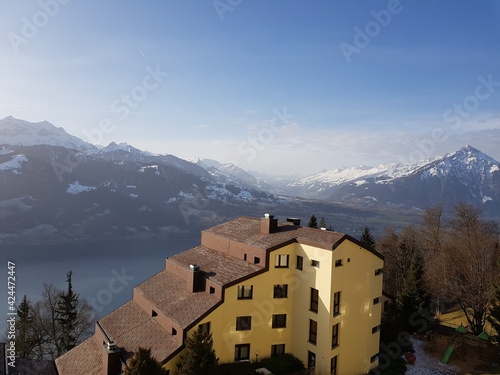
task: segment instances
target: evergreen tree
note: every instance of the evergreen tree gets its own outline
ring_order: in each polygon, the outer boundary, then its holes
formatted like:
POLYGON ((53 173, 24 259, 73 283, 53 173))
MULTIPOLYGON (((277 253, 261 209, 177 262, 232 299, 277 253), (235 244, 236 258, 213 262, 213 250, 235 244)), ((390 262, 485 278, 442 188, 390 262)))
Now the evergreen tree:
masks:
POLYGON ((128 363, 128 365, 124 372, 124 375, 163 375, 166 373, 163 369, 160 363, 153 357, 151 353, 151 349, 147 349, 139 347, 134 353, 132 357, 128 363))
POLYGON ((57 320, 60 326, 60 332, 61 338, 58 344, 57 350, 59 356, 73 348, 76 344, 77 339, 75 332, 77 325, 78 312, 77 309, 79 295, 74 293, 72 287, 72 270, 67 275, 68 288, 66 292, 61 292, 56 310, 57 320))
POLYGON ((490 317, 489 315, 488 320, 489 321, 492 327, 496 332, 496 339, 500 344, 500 286, 499 284, 496 288, 496 300, 492 305, 489 310, 490 317))
POLYGON ((25 294, 17 310, 16 335, 16 346, 17 356, 21 358, 29 358, 35 347, 37 345, 35 333, 33 327, 33 313, 31 304, 26 295, 25 294))
POLYGON ((316 216, 313 214, 310 218, 308 223, 308 227, 314 228, 318 228, 318 224, 316 216))
POLYGON ((327 225, 325 220, 323 216, 320 220, 319 224, 319 228, 327 228, 327 225))
POLYGON ((402 323, 407 331, 411 332, 415 331, 417 327, 414 326, 416 321, 422 322, 430 319, 427 312, 426 313, 430 298, 422 283, 423 269, 423 259, 416 253, 403 281, 403 287, 398 297, 398 303, 401 314, 402 323))
POLYGON ((199 374, 214 375, 218 374, 218 359, 213 348, 213 339, 211 334, 205 334, 198 330, 191 337, 186 339, 186 352, 181 357, 180 361, 177 365, 177 369, 174 375, 197 375, 199 374))
POLYGON ((375 241, 371 235, 370 231, 368 227, 369 226, 365 226, 364 230, 360 238, 360 242, 369 247, 372 247, 372 249, 375 245, 375 241))

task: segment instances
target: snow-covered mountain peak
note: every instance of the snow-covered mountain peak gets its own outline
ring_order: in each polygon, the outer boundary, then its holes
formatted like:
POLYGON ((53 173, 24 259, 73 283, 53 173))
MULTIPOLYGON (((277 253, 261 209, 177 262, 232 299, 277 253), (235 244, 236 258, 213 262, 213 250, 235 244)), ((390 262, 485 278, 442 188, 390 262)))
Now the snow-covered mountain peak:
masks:
POLYGON ((136 148, 130 145, 125 142, 122 142, 118 144, 115 142, 111 142, 108 146, 104 147, 99 150, 99 154, 103 154, 110 153, 118 151, 123 151, 127 153, 136 154, 134 155, 153 156, 157 156, 157 155, 147 151, 143 151, 136 148))
POLYGON ((34 123, 8 116, 0 121, 0 144, 24 146, 46 145, 64 147, 81 151, 91 150, 95 149, 95 146, 67 133, 63 128, 57 127, 46 121, 34 123))

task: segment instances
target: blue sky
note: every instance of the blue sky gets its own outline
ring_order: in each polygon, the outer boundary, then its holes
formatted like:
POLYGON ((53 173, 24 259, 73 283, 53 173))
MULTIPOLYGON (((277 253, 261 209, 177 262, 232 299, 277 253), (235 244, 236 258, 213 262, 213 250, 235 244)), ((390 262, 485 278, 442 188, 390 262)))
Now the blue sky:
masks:
POLYGON ((326 168, 392 162, 408 162, 452 151, 467 142, 500 159, 499 137, 484 136, 486 130, 500 131, 500 3, 496 1, 445 1, 423 0, 358 1, 338 0, 331 1, 198 0, 118 1, 46 0, 19 2, 3 1, 0 10, 0 118, 10 115, 31 121, 46 120, 91 143, 126 142, 142 149, 184 157, 213 158, 224 162, 231 161, 247 169, 276 173, 310 173, 326 168))

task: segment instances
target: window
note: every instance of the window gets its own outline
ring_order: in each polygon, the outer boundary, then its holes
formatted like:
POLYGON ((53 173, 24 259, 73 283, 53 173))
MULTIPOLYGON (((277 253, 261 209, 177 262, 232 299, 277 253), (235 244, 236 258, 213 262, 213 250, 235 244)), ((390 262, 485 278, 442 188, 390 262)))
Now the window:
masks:
POLYGON ((215 292, 215 288, 213 287, 209 287, 209 292, 210 294, 214 294, 215 292))
POLYGON ((309 336, 309 342, 313 344, 316 344, 317 338, 317 322, 313 320, 310 319, 309 336))
POLYGON ((251 328, 251 316, 241 316, 236 318, 236 331, 241 331, 250 330, 251 328))
POLYGON ((245 262, 247 259, 247 255, 248 254, 244 253, 244 258, 245 262))
POLYGON ((338 355, 331 359, 331 366, 330 375, 336 375, 338 374, 337 370, 338 366, 338 355))
POLYGON ((172 336, 178 335, 177 334, 177 330, 174 328, 172 328, 171 332, 172 336))
POLYGON ((151 315, 152 317, 156 317, 158 315, 156 311, 154 310, 152 310, 152 314, 151 315))
POLYGON ((271 357, 281 356, 285 354, 285 344, 278 344, 276 345, 272 345, 271 348, 271 357))
POLYGON ((319 292, 317 289, 311 288, 310 303, 310 311, 317 313, 318 311, 319 292))
POLYGON ((287 298, 288 285, 286 284, 276 284, 275 286, 274 284, 273 298, 287 298))
POLYGON ((198 327, 198 331, 201 335, 206 336, 208 336, 210 333, 210 322, 206 322, 208 323, 200 324, 198 327))
POLYGON ((301 270, 303 269, 303 257, 301 256, 297 256, 296 265, 296 269, 301 270))
POLYGON ((375 272, 375 276, 381 275, 383 274, 383 270, 381 267, 380 269, 376 269, 375 272))
POLYGON ((248 361, 250 357, 250 344, 237 344, 239 345, 235 345, 235 361, 248 361))
POLYGON ((259 264, 260 262, 260 258, 258 257, 254 257, 254 264, 259 264))
POLYGON ((275 261, 275 268, 288 268, 289 264, 289 255, 287 254, 276 254, 275 261))
POLYGON ((332 328, 332 349, 339 345, 339 324, 335 324, 332 328))
POLYGON ((375 305, 380 303, 380 299, 381 298, 377 297, 375 299, 374 297, 373 304, 375 305))
POLYGON ((314 369, 315 367, 316 360, 316 356, 314 352, 308 351, 308 369, 314 369))
POLYGON ((339 291, 334 293, 333 304, 333 316, 336 316, 340 314, 340 304, 341 292, 339 291))
POLYGON ((244 299, 252 299, 253 293, 253 285, 245 285, 241 286, 238 286, 238 298, 239 300, 244 299))
POLYGON ((272 319, 272 328, 286 328, 286 314, 273 314, 272 319))
POLYGON ((380 331, 380 327, 379 325, 372 328, 372 334, 376 333, 380 331))
POLYGON ((339 259, 335 260, 335 267, 339 267, 343 265, 342 259, 339 259))
POLYGON ((314 267, 319 268, 320 264, 321 263, 317 260, 311 260, 311 266, 314 267))

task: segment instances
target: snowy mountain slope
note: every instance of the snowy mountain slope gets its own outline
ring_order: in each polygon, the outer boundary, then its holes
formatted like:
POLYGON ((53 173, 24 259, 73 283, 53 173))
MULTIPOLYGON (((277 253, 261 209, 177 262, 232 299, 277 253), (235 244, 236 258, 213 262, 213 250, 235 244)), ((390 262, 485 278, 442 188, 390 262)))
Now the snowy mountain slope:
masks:
POLYGON ((20 145, 24 146, 45 145, 58 146, 80 151, 92 150, 96 149, 95 146, 67 133, 63 128, 58 128, 46 121, 37 123, 33 123, 8 116, 0 121, 0 144, 7 145, 20 145))
POLYGON ((460 150, 443 156, 413 164, 402 165, 398 164, 380 165, 376 167, 343 168, 319 173, 289 184, 287 188, 289 193, 311 198, 329 199, 349 203, 376 204, 392 204, 423 208, 431 204, 466 202, 487 205, 489 209, 496 209, 500 203, 500 163, 471 146, 464 146, 460 150))

